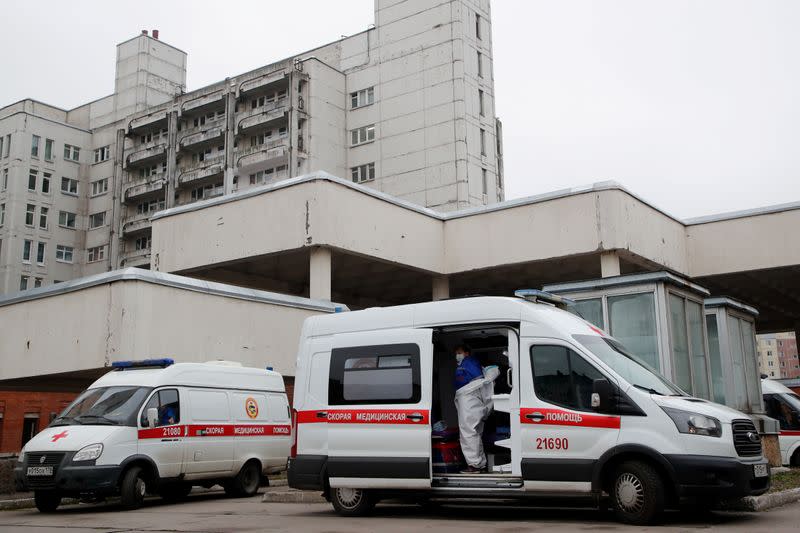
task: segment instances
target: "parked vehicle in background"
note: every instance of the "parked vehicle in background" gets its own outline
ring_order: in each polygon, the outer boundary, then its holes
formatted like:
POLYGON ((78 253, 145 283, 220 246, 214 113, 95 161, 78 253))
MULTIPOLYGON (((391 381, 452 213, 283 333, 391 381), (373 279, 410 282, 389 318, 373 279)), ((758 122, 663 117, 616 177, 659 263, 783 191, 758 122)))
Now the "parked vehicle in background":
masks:
POLYGON ((347 516, 366 514, 379 499, 399 496, 422 501, 457 498, 508 499, 558 495, 599 497, 608 493, 619 520, 640 525, 654 521, 664 509, 688 498, 705 502, 767 492, 771 476, 756 427, 747 415, 703 399, 690 397, 626 350, 620 343, 586 321, 559 308, 564 299, 537 291, 519 291, 517 298, 475 297, 309 317, 304 323, 299 350, 293 411, 294 439, 287 477, 292 488, 322 490, 338 513, 347 516), (489 471, 485 473, 461 473, 447 463, 455 455, 446 443, 448 427, 457 426, 454 403, 454 348, 466 344, 484 369, 497 367, 480 379, 491 381, 493 406, 482 430, 489 471))
POLYGON ((791 466, 800 467, 800 396, 779 382, 769 379, 762 379, 762 388, 764 403, 768 416, 779 421, 780 426, 779 443, 781 454, 782 464, 791 466))
POLYGON ((290 443, 290 413, 282 375, 269 370, 243 367, 238 363, 224 362, 174 364, 170 358, 135 362, 115 362, 113 371, 97 380, 41 432, 27 443, 20 454, 15 473, 18 490, 34 490, 36 507, 43 512, 55 511, 63 497, 101 497, 119 495, 124 508, 133 509, 140 506, 146 494, 155 493, 170 501, 186 497, 193 485, 211 486, 220 483, 231 496, 253 496, 266 475, 284 470, 290 443))

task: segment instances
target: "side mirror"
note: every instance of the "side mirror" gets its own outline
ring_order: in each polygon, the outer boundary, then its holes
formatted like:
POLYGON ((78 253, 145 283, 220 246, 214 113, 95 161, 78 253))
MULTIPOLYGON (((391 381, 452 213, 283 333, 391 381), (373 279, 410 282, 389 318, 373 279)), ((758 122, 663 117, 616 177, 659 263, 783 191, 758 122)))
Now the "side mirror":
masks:
POLYGON ((611 384, 608 380, 603 378, 604 379, 597 379, 593 381, 593 391, 591 397, 591 406, 595 411, 602 412, 609 412, 613 406, 613 388, 611 384))
POLYGON ((148 427, 154 428, 157 424, 158 416, 158 408, 148 408, 146 412, 146 416, 148 424, 148 427))

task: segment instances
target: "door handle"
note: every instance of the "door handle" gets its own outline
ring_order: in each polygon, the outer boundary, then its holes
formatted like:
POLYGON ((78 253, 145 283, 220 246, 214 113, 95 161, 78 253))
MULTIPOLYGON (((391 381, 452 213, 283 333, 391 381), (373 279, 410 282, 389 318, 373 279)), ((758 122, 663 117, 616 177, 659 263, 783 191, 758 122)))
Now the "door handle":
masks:
POLYGON ((535 413, 531 413, 524 415, 527 419, 536 421, 540 421, 544 419, 544 415, 542 413, 536 412, 535 413))
POLYGON ((316 413, 316 417, 319 418, 327 418, 328 414, 326 411, 319 411, 317 412, 316 413))
POLYGON ((513 367, 509 367, 507 370, 507 375, 506 377, 509 388, 513 389, 513 367))
POLYGON ((417 422, 423 420, 424 416, 420 414, 412 414, 406 415, 406 418, 413 421, 417 422))

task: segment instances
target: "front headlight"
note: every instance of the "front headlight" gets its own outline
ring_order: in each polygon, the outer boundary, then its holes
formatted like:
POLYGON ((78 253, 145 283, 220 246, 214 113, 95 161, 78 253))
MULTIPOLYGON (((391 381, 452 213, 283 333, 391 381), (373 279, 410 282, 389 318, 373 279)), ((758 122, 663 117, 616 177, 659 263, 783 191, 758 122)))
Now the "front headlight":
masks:
POLYGON ((87 446, 83 448, 76 453, 72 459, 73 462, 84 461, 88 461, 97 459, 102 453, 103 449, 103 445, 99 443, 95 443, 87 446))
POLYGON ((20 463, 24 463, 25 453, 24 449, 22 450, 21 450, 18 456, 17 461, 20 463))
POLYGON ((699 435, 717 437, 721 437, 722 431, 722 427, 720 421, 716 418, 696 413, 665 407, 661 406, 662 410, 673 420, 679 432, 687 434, 699 435))

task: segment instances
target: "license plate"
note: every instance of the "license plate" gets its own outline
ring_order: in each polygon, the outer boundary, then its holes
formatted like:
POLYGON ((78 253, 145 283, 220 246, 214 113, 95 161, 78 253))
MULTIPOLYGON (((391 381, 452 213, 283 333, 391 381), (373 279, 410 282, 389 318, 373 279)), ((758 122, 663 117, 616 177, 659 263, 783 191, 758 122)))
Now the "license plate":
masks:
POLYGON ((42 467, 27 467, 27 476, 53 476, 53 466, 44 466, 42 467))
POLYGON ((757 477, 763 477, 768 476, 768 468, 767 464, 757 464, 753 466, 754 470, 754 476, 757 477))

